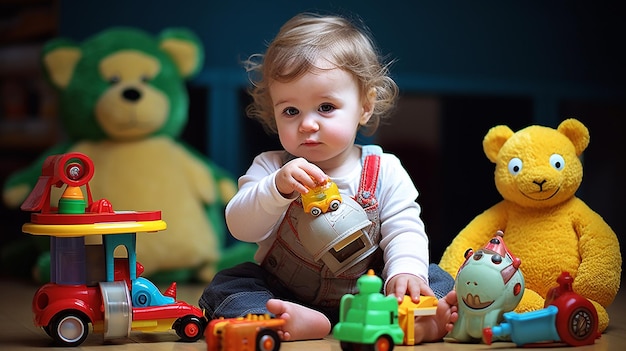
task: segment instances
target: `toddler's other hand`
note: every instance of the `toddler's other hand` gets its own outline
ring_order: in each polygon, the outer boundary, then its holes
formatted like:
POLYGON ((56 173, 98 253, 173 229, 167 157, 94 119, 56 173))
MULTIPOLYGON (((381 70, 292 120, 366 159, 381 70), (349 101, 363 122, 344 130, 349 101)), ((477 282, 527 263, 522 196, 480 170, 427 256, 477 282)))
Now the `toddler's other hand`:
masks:
POLYGON ((431 296, 435 296, 432 290, 424 280, 414 275, 403 273, 394 276, 388 281, 386 291, 388 295, 395 295, 399 303, 402 302, 405 295, 409 295, 414 303, 418 303, 420 295, 431 296))

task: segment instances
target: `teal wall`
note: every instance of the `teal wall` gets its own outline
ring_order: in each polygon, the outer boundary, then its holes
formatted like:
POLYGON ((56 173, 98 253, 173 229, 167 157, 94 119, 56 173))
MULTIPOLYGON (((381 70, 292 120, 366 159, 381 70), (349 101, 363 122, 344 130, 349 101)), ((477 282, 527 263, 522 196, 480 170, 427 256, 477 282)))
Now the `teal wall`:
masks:
POLYGON ((622 67, 626 57, 617 49, 624 44, 621 36, 625 29, 624 10, 604 2, 564 0, 538 1, 459 0, 423 1, 382 1, 360 0, 327 1, 243 0, 238 1, 168 0, 110 0, 103 2, 63 0, 60 9, 60 34, 79 40, 110 26, 125 25, 139 27, 155 33, 169 26, 186 26, 200 35, 206 47, 206 63, 202 73, 194 82, 207 88, 208 113, 206 131, 209 141, 206 153, 233 172, 241 172, 244 163, 241 159, 241 125, 236 116, 240 115, 240 91, 246 84, 246 78, 239 62, 251 54, 261 52, 286 20, 300 11, 332 12, 360 18, 369 26, 383 53, 396 60, 392 72, 403 92, 524 96, 533 99, 532 121, 555 126, 559 119, 559 102, 565 98, 617 98, 626 96, 625 71, 622 67))
POLYGON ((109 0, 105 2, 62 0, 60 12, 60 33, 80 39, 111 25, 133 25, 155 32, 167 26, 187 26, 202 36, 207 49, 206 69, 239 69, 238 60, 250 54, 262 51, 282 23, 297 12, 308 10, 328 11, 361 17, 371 29, 383 52, 398 60, 394 68, 396 75, 420 76, 426 82, 413 84, 429 88, 493 90, 493 83, 510 91, 534 89, 533 84, 544 83, 574 92, 579 88, 585 93, 601 84, 623 89, 624 71, 617 78, 613 69, 622 65, 625 57, 617 54, 617 46, 625 29, 623 11, 615 7, 619 2, 560 0, 545 1, 457 0, 405 1, 401 0, 381 1, 361 0, 325 1, 245 0, 233 1, 185 0, 109 0))

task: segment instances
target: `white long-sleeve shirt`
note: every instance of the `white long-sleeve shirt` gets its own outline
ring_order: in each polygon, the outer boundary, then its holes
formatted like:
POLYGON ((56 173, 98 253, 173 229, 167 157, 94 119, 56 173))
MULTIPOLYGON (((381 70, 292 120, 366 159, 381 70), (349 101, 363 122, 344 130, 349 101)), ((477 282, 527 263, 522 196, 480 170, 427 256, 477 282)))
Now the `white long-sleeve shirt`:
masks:
MULTIPOLYGON (((428 282, 428 265, 429 261, 428 240, 420 214, 421 210, 416 201, 418 192, 408 174, 396 156, 384 152, 381 156, 379 179, 377 194, 381 224, 381 240, 379 244, 384 253, 384 262, 383 279, 387 280, 400 273, 414 274, 428 282)), ((276 237, 276 230, 290 204, 295 198, 286 198, 281 195, 275 184, 275 175, 284 163, 285 151, 269 151, 257 155, 246 174, 240 177, 238 182, 239 190, 228 204, 225 211, 227 226, 234 237, 241 241, 257 243, 259 247, 255 255, 256 262, 262 262, 276 237)), ((341 194, 345 196, 354 196, 358 188, 363 164, 345 174, 331 179, 337 184, 341 194)))

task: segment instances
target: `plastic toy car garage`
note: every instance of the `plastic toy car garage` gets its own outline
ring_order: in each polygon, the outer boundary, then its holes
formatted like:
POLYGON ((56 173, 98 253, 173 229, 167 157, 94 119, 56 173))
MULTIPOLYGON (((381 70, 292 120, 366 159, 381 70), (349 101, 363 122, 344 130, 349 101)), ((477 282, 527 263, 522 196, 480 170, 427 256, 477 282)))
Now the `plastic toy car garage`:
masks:
POLYGON ((31 212, 31 222, 23 225, 23 232, 35 235, 50 236, 51 272, 51 281, 39 288, 34 297, 32 305, 35 324, 43 329, 59 346, 78 346, 87 338, 89 331, 104 334, 105 339, 128 337, 131 331, 158 332, 174 329, 177 335, 184 341, 195 341, 200 338, 207 323, 200 309, 185 302, 176 300, 176 283, 172 283, 163 294, 150 280, 140 276, 144 268, 136 259, 136 232, 154 232, 166 229, 166 223, 162 220, 160 211, 114 211, 111 203, 105 199, 93 202, 88 182, 94 175, 94 164, 86 155, 79 152, 50 156, 45 160, 39 180, 21 208, 31 212), (63 193, 58 201, 58 207, 50 206, 52 187, 63 188, 63 193), (86 191, 86 200, 82 188, 86 191))

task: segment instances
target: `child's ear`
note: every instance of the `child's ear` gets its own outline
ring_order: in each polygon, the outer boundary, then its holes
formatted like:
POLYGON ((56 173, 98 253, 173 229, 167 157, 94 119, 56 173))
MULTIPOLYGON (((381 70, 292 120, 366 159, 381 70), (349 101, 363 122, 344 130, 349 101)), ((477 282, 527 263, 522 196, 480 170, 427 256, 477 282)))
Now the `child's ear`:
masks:
POLYGON ((363 102, 362 111, 362 115, 360 121, 360 125, 366 125, 373 114, 376 102, 377 94, 375 88, 371 88, 366 95, 363 102))

